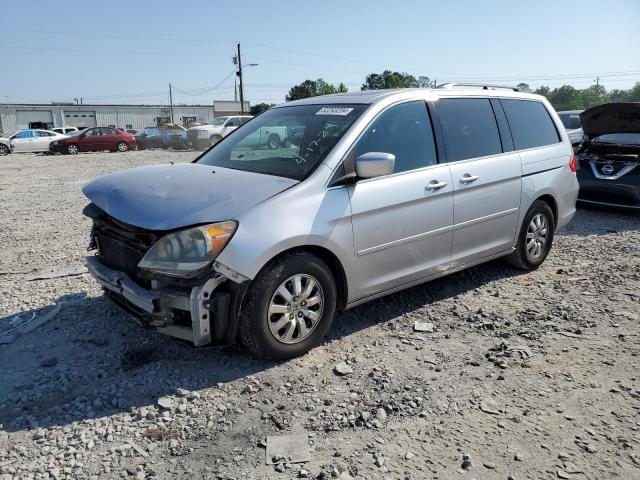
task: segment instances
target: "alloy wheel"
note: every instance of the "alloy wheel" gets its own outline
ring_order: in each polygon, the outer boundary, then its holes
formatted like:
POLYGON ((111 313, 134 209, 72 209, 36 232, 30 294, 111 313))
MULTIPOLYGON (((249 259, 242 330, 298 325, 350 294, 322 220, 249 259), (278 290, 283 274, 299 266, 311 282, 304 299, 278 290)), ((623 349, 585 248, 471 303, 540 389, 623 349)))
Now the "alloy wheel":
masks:
POLYGON ((548 242, 549 230, 549 223, 546 215, 542 213, 537 213, 532 219, 528 227, 526 237, 526 248, 527 256, 531 259, 537 259, 542 255, 548 242))
POLYGON ((270 331, 274 338, 285 344, 294 344, 302 341, 309 337, 318 325, 322 316, 324 305, 324 294, 320 284, 312 275, 302 274, 297 274, 288 278, 277 288, 270 301, 267 318, 270 331))

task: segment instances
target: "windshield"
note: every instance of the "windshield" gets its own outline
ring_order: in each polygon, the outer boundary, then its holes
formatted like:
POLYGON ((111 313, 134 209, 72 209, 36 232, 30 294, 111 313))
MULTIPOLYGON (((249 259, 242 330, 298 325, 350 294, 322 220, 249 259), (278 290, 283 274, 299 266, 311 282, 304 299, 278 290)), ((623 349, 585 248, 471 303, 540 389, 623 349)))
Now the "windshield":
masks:
POLYGON ((224 123, 229 117, 219 117, 215 119, 214 120, 212 124, 212 125, 217 126, 223 125, 224 123))
POLYGON ((290 178, 297 180, 303 180, 334 146, 344 133, 362 113, 366 109, 366 105, 307 105, 303 106, 283 107, 269 110, 239 128, 202 156, 197 163, 290 178))
POLYGON ((580 115, 576 114, 560 113, 559 116, 561 121, 566 129, 568 130, 581 128, 581 124, 580 115))
POLYGON ((80 135, 88 129, 82 129, 84 130, 73 131, 68 133, 69 136, 78 136, 80 135))
POLYGON ((596 137, 591 141, 599 143, 621 144, 630 145, 640 145, 640 133, 618 133, 616 134, 607 134, 596 137))

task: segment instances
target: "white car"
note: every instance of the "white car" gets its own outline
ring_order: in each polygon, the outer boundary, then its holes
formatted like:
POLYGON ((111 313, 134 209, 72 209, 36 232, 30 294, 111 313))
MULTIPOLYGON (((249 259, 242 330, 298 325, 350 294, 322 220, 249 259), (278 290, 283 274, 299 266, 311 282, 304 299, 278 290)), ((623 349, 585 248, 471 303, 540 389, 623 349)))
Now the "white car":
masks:
POLYGON ((52 128, 50 131, 61 134, 66 135, 67 135, 80 130, 76 127, 55 127, 57 128, 52 128))
POLYGON ((49 152, 49 147, 51 142, 63 139, 69 136, 45 130, 33 129, 28 130, 20 130, 9 136, 0 138, 0 155, 6 155, 10 153, 31 152, 49 152))
POLYGON ((212 125, 205 125, 189 128, 187 131, 187 136, 188 142, 192 148, 201 150, 209 146, 213 146, 230 133, 241 125, 254 117, 250 116, 223 116, 215 119, 212 125))
POLYGON ((571 110, 569 111, 561 111, 557 112, 559 117, 565 128, 573 146, 582 142, 583 132, 580 114, 585 110, 571 110))

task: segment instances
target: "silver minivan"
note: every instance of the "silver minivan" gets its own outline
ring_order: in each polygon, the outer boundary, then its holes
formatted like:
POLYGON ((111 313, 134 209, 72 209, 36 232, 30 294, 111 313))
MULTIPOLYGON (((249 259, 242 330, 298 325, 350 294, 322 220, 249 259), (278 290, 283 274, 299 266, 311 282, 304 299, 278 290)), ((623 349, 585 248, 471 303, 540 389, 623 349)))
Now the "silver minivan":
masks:
POLYGON ((302 355, 322 340, 338 311, 501 256, 518 269, 534 270, 545 260, 553 241, 554 231, 573 218, 578 190, 572 148, 561 121, 545 98, 504 87, 449 84, 435 89, 378 90, 310 98, 277 106, 249 121, 190 163, 139 167, 102 176, 82 189, 91 202, 83 212, 93 220, 88 268, 109 297, 163 333, 187 340, 196 345, 241 343, 258 356, 281 359, 302 355), (277 129, 285 137, 275 149, 250 141, 257 130, 277 129))

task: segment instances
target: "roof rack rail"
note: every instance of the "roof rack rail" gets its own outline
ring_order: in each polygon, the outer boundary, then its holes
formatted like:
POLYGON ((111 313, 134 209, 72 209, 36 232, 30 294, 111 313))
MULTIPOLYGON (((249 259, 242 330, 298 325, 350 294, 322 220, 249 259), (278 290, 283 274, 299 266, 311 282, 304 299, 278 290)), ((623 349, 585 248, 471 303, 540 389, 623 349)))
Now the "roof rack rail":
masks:
POLYGON ((453 89, 459 87, 472 87, 479 88, 485 90, 504 89, 513 91, 517 92, 521 91, 518 88, 511 86, 491 84, 475 83, 445 83, 437 86, 436 88, 449 89, 453 89))

